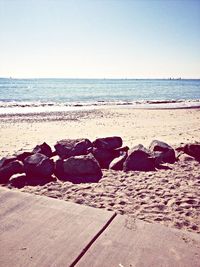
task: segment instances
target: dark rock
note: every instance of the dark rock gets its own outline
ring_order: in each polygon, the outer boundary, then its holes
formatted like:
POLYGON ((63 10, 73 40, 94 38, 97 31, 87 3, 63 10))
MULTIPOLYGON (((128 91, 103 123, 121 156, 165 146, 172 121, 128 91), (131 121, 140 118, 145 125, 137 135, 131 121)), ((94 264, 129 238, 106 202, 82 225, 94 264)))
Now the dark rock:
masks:
POLYGON ((173 164, 176 161, 175 150, 170 146, 166 143, 162 142, 163 141, 154 140, 150 145, 149 150, 150 148, 150 151, 154 152, 156 160, 156 164, 165 163, 169 163, 173 164))
POLYGON ((16 174, 12 176, 11 177, 9 180, 10 185, 17 188, 21 188, 25 186, 27 182, 27 178, 25 174, 21 175, 23 174, 16 174))
POLYGON ((116 170, 123 170, 123 165, 127 157, 127 152, 123 152, 120 156, 116 158, 110 163, 109 168, 109 169, 116 170))
POLYGON ((89 154, 93 152, 93 147, 89 147, 87 150, 87 153, 85 154, 89 154))
POLYGON ((181 143, 181 145, 175 147, 175 150, 178 152, 184 152, 185 145, 181 143))
POLYGON ((177 160, 176 157, 175 152, 174 150, 170 150, 165 152, 160 152, 158 151, 154 152, 155 161, 157 166, 163 163, 168 163, 172 164, 177 160))
POLYGON ((57 155, 57 154, 56 150, 52 152, 52 154, 51 158, 57 155))
POLYGON ((186 144, 184 148, 184 152, 189 155, 193 157, 197 160, 200 161, 200 143, 189 143, 191 144, 186 144))
POLYGON ((118 148, 122 146, 122 138, 117 136, 113 136, 115 137, 98 138, 93 142, 93 146, 100 149, 112 150, 118 148))
POLYGON ((0 168, 4 167, 5 166, 9 163, 18 159, 14 156, 6 156, 8 157, 3 157, 0 161, 0 168))
POLYGON ((75 183, 84 182, 97 182, 102 176, 102 172, 98 163, 91 153, 87 155, 84 155, 71 157, 62 161, 57 161, 57 169, 58 171, 60 167, 60 169, 61 174, 63 171, 63 175, 60 177, 65 180, 68 180, 75 183))
POLYGON ((155 170, 155 159, 152 155, 150 151, 145 148, 144 147, 143 145, 139 144, 140 145, 136 146, 129 150, 128 155, 124 163, 123 168, 124 171, 151 171, 155 170))
POLYGON ((49 177, 53 174, 54 170, 54 162, 46 156, 42 154, 38 153, 37 153, 28 157, 24 160, 24 164, 25 174, 26 172, 27 176, 34 177, 49 177))
POLYGON ((168 145, 168 144, 161 141, 155 140, 153 140, 150 145, 149 148, 151 151, 155 151, 164 152, 170 150, 168 149, 172 149, 172 147, 168 145))
POLYGON ((27 176, 26 185, 35 186, 39 185, 41 186, 46 184, 50 182, 56 181, 56 179, 53 175, 44 177, 43 175, 43 177, 36 175, 38 176, 27 176))
POLYGON ((187 162, 190 161, 195 161, 195 158, 184 153, 183 153, 179 155, 178 158, 179 161, 187 162))
POLYGON ((41 185, 41 186, 53 181, 56 181, 56 178, 53 176, 45 177, 33 176, 19 175, 20 174, 12 176, 9 180, 9 184, 14 187, 19 188, 21 188, 25 186, 36 186, 41 185))
POLYGON ((44 142, 43 144, 39 145, 37 145, 33 150, 34 155, 36 153, 40 153, 45 155, 50 158, 51 156, 52 158, 52 152, 51 148, 48 144, 44 142))
POLYGON ((76 175, 83 174, 87 175, 88 174, 100 174, 102 173, 99 165, 95 158, 94 158, 92 154, 87 154, 89 155, 84 155, 71 157, 63 161, 63 165, 64 173, 71 175, 76 175))
POLYGON ((14 155, 17 159, 18 160, 24 162, 25 159, 30 156, 34 154, 32 153, 34 152, 30 151, 26 150, 28 151, 24 150, 23 151, 19 151, 14 154, 14 155))
POLYGON ((6 183, 8 182, 10 177, 15 174, 19 173, 23 173, 24 171, 24 167, 23 163, 17 160, 13 161, 12 161, 5 165, 4 167, 0 168, 0 183, 3 184, 1 183, 6 183))
POLYGON ((63 159, 64 159, 68 158, 72 156, 85 155, 88 153, 88 149, 93 146, 89 139, 65 139, 57 142, 58 143, 54 146, 56 150, 57 155, 61 156, 59 157, 63 159))
POLYGON ((109 168, 109 164, 113 161, 113 159, 120 156, 120 152, 118 151, 105 149, 93 147, 92 152, 93 155, 99 163, 101 167, 102 168, 104 169, 108 169, 109 168))
POLYGON ((63 161, 65 161, 61 159, 57 159, 55 162, 55 167, 54 174, 57 175, 55 176, 59 178, 63 176, 64 176, 64 172, 63 161))

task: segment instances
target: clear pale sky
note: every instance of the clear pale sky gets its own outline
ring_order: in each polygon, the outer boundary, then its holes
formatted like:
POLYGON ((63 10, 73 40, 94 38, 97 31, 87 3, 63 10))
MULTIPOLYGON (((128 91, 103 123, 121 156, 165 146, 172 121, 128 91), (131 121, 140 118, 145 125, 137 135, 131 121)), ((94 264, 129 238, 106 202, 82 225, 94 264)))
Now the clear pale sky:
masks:
POLYGON ((94 78, 166 78, 171 77, 194 78, 200 78, 200 0, 183 0, 179 1, 173 0, 142 1, 126 0, 0 0, 0 77, 49 77, 94 78))

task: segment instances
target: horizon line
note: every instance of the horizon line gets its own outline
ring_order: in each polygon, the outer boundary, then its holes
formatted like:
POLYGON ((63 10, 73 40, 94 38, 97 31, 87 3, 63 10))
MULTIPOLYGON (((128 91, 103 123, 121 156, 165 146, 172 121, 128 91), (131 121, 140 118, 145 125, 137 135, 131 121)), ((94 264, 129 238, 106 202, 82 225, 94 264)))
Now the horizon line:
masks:
POLYGON ((114 78, 108 77, 104 77, 100 78, 94 77, 58 77, 13 77, 15 76, 1 77, 0 75, 0 79, 36 79, 61 79, 82 80, 80 79, 85 80, 83 79, 88 80, 200 80, 200 76, 199 78, 184 77, 182 78, 181 76, 177 77, 164 77, 160 78, 156 77, 151 78, 149 77, 142 78, 130 77, 120 77, 122 78, 116 77, 112 77, 114 78))

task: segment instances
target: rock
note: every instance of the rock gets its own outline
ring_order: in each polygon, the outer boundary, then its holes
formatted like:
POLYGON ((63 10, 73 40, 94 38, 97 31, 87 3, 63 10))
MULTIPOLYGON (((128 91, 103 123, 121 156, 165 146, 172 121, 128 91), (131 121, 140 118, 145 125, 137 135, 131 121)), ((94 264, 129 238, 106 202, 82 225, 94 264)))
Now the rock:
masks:
POLYGON ((113 161, 113 159, 120 156, 120 152, 118 151, 105 149, 93 147, 92 152, 92 153, 95 158, 99 163, 99 164, 103 169, 107 169, 109 168, 109 164, 113 161))
POLYGON ((152 156, 151 152, 145 148, 144 147, 143 145, 139 144, 140 145, 136 146, 129 150, 128 155, 123 165, 123 170, 126 171, 151 171, 155 170, 155 158, 153 157, 152 156))
POLYGON ((102 172, 98 163, 91 153, 87 155, 75 156, 74 156, 64 160, 61 162, 62 161, 57 162, 57 167, 59 167, 59 163, 61 168, 61 172, 63 172, 65 179, 76 183, 79 182, 97 182, 102 176, 102 172))
POLYGON ((55 156, 57 156, 57 154, 56 150, 51 152, 53 153, 52 154, 51 158, 55 156))
POLYGON ((89 148, 92 147, 92 143, 87 139, 66 139, 56 142, 58 143, 54 146, 58 156, 59 154, 60 158, 65 159, 71 157, 71 156, 86 155, 89 148))
POLYGON ((1 183, 6 183, 8 182, 10 177, 15 174, 19 173, 23 173, 24 171, 24 167, 23 163, 17 160, 13 160, 15 161, 12 161, 5 165, 4 167, 0 168, 0 183, 3 184, 1 183))
POLYGON ((46 184, 50 182, 56 181, 57 180, 53 175, 51 176, 41 177, 37 175, 38 176, 27 176, 27 179, 26 184, 31 186, 35 186, 39 185, 41 186, 46 184))
POLYGON ((186 154, 183 153, 179 155, 178 158, 179 161, 187 162, 190 161, 195 161, 195 158, 186 154))
POLYGON ((27 157, 24 161, 24 167, 26 175, 30 177, 49 177, 53 174, 54 170, 54 162, 46 156, 42 154, 38 153, 37 153, 27 157))
POLYGON ((149 148, 151 151, 155 151, 164 152, 170 150, 168 149, 172 149, 172 147, 168 145, 168 144, 161 141, 155 140, 153 140, 150 145, 149 148))
POLYGON ((189 143, 191 144, 186 144, 184 147, 184 153, 185 153, 193 157, 199 161, 200 161, 200 143, 189 143))
POLYGON ((65 161, 61 159, 57 159, 55 162, 55 166, 54 175, 55 173, 56 177, 61 178, 63 175, 64 177, 64 172, 63 161, 65 161))
POLYGON ((180 152, 184 152, 184 148, 185 146, 182 142, 180 145, 175 147, 175 149, 176 151, 182 153, 180 152))
POLYGON ((123 170, 123 165, 127 157, 127 152, 123 152, 120 156, 116 158, 110 163, 109 168, 109 169, 116 170, 123 170))
POLYGON ((21 188, 25 186, 27 181, 27 178, 25 174, 21 175, 23 174, 16 174, 12 176, 11 176, 9 180, 10 185, 17 188, 21 188))
POLYGON ((113 136, 115 137, 98 138, 93 142, 93 146, 100 149, 112 150, 118 148, 122 146, 122 138, 117 136, 113 136))
POLYGON ((102 173, 99 165, 95 158, 94 158, 92 154, 87 154, 89 155, 84 155, 71 157, 63 161, 63 169, 65 174, 74 175, 81 175, 96 174, 100 174, 102 173))
POLYGON ((176 161, 175 150, 170 146, 166 143, 162 142, 163 141, 153 140, 149 147, 150 151, 154 152, 157 164, 164 163, 169 163, 173 164, 176 161))
POLYGON ((43 144, 39 145, 37 145, 33 150, 34 155, 36 153, 40 153, 45 155, 50 158, 51 156, 52 158, 52 152, 51 148, 48 144, 44 142, 43 144))
POLYGON ((14 155, 17 159, 18 160, 24 162, 25 159, 30 156, 33 155, 33 152, 28 150, 21 150, 23 151, 19 151, 14 154, 14 155))
POLYGON ((157 166, 158 166, 163 163, 168 163, 172 164, 176 161, 176 157, 175 152, 174 150, 170 150, 165 152, 156 151, 154 152, 155 162, 157 166))
POLYGON ((0 161, 0 168, 4 167, 5 166, 9 163, 18 159, 14 156, 6 156, 8 157, 3 157, 0 161))

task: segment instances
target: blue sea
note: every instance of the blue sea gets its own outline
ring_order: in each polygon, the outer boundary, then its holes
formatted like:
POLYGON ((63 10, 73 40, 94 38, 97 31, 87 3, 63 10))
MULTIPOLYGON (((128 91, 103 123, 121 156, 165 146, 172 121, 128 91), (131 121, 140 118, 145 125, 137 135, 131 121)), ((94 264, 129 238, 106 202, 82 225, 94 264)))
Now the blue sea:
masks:
POLYGON ((172 79, 24 79, 0 78, 0 114, 13 113, 44 112, 62 111, 82 109, 88 109, 111 106, 127 106, 135 108, 170 108, 193 107, 200 107, 200 80, 172 79))

